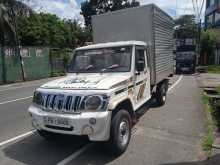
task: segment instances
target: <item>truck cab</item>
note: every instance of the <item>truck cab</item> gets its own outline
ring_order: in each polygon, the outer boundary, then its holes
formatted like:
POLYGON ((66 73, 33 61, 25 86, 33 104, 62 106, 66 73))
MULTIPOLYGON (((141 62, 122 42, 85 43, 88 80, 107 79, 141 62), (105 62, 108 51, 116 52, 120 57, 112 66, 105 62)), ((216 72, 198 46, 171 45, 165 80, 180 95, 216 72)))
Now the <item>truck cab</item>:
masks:
POLYGON ((196 57, 195 52, 188 51, 186 52, 178 52, 176 55, 176 73, 193 73, 195 72, 196 64, 196 57))
MULTIPOLYGON (((71 62, 68 75, 64 78, 58 79, 43 85, 34 92, 33 104, 29 107, 29 111, 32 121, 34 127, 42 137, 49 139, 53 138, 55 134, 84 135, 88 136, 89 140, 94 141, 107 141, 110 148, 116 153, 120 154, 124 152, 129 144, 131 133, 131 128, 136 118, 135 111, 151 98, 152 92, 150 81, 149 52, 146 43, 139 41, 125 41, 121 42, 107 43, 87 46, 76 49, 75 54, 71 62)), ((158 85, 160 91, 158 96, 160 101, 165 102, 165 99, 168 83, 162 83, 162 85, 158 85)))

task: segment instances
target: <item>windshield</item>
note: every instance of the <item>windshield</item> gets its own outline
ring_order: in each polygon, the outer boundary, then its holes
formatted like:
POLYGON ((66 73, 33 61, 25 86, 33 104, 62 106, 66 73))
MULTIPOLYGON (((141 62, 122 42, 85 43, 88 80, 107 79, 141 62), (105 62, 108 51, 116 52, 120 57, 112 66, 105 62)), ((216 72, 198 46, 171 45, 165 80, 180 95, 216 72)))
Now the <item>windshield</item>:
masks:
POLYGON ((106 48, 98 49, 82 50, 76 51, 76 52, 72 60, 69 68, 69 72, 72 73, 90 73, 111 72, 128 72, 130 71, 131 61, 132 47, 130 46, 126 46, 128 47, 122 47, 106 48))
POLYGON ((194 58, 194 53, 181 53, 183 54, 178 54, 176 58, 178 60, 193 60, 194 58))

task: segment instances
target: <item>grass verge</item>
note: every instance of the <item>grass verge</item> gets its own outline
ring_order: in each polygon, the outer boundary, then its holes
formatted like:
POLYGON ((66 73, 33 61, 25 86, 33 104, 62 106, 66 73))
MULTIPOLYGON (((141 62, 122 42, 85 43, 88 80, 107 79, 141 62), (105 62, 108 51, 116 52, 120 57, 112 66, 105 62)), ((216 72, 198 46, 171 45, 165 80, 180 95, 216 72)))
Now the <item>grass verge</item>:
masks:
POLYGON ((207 133, 203 140, 202 145, 203 150, 205 151, 208 157, 210 157, 211 156, 212 146, 214 142, 214 132, 213 134, 215 126, 214 122, 212 118, 212 110, 213 112, 212 108, 209 103, 209 97, 205 95, 203 95, 202 98, 203 103, 205 107, 206 122, 207 132, 207 133))
POLYGON ((218 65, 211 65, 206 67, 206 71, 209 73, 218 74, 220 74, 220 66, 218 65))
POLYGON ((217 85, 216 90, 218 93, 219 95, 220 93, 220 86, 218 86, 217 85))

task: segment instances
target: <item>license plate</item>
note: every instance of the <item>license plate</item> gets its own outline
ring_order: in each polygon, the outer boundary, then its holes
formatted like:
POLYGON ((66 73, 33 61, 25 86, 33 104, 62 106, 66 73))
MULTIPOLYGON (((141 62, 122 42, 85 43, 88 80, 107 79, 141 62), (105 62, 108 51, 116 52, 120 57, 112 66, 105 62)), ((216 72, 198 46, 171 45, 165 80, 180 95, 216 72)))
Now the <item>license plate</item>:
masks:
POLYGON ((44 117, 43 120, 44 120, 44 124, 47 125, 55 126, 69 128, 70 126, 69 121, 67 119, 63 118, 49 117, 44 117))
POLYGON ((189 68, 184 67, 183 66, 182 71, 189 71, 189 68))

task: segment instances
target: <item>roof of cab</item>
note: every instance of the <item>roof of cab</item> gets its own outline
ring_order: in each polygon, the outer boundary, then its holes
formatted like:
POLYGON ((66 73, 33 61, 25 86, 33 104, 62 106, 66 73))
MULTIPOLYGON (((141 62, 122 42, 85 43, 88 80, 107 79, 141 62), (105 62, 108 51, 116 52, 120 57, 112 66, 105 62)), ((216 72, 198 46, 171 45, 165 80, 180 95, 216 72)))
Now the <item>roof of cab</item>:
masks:
POLYGON ((145 42, 139 41, 120 41, 116 42, 113 42, 103 43, 90 45, 82 47, 77 48, 76 50, 83 50, 92 49, 96 49, 110 47, 126 46, 132 45, 147 46, 145 42))

